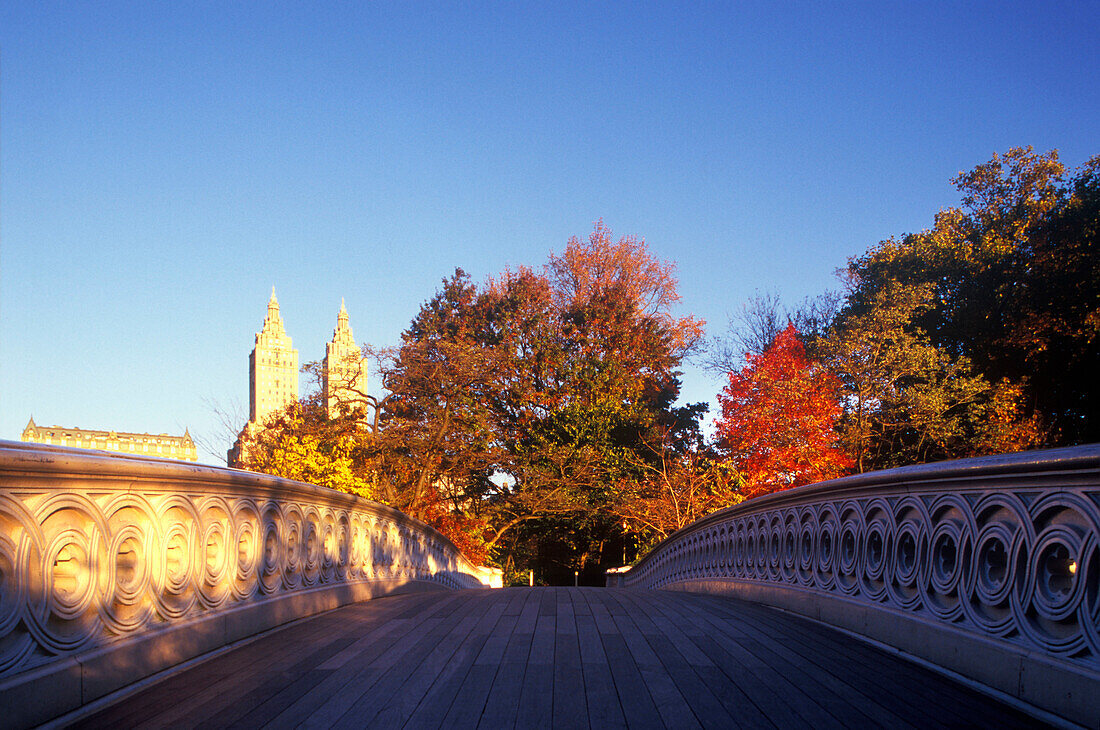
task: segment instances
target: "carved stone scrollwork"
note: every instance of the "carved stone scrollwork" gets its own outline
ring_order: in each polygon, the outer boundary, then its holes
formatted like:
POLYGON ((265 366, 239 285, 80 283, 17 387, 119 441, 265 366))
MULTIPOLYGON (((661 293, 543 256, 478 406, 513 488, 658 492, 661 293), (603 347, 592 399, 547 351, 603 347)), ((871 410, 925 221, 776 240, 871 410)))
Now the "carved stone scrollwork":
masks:
POLYGON ((431 528, 385 506, 340 493, 263 475, 75 450, 0 442, 0 678, 91 648, 118 642, 156 628, 191 621, 232 609, 333 586, 361 584, 380 580, 425 582, 453 588, 484 587, 484 571, 468 563, 451 542, 431 528))
POLYGON ((1077 448, 922 466, 852 477, 757 498, 705 518, 668 538, 620 578, 626 587, 658 588, 718 581, 733 585, 782 587, 818 596, 832 596, 931 621, 1091 669, 1100 669, 1100 448, 1077 448))

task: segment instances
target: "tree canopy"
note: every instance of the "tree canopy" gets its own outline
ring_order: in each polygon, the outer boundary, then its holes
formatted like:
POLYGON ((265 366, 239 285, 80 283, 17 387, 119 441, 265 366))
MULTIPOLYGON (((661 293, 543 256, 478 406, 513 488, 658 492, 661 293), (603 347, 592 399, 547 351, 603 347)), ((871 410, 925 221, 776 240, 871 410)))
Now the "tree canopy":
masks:
POLYGON ((722 415, 716 426, 718 446, 736 464, 744 483, 743 494, 748 497, 841 476, 850 468, 850 459, 836 447, 837 435, 836 426, 842 411, 837 399, 839 384, 838 380, 821 365, 807 358, 796 328, 790 323, 761 355, 748 353, 743 369, 728 374, 728 383, 718 397, 722 407, 722 415))
POLYGON ((679 299, 674 266, 653 256, 642 239, 614 236, 601 220, 586 238, 573 237, 539 269, 508 269, 478 285, 458 268, 421 307, 395 347, 371 350, 383 390, 374 396, 349 388, 336 419, 314 397, 298 402, 253 434, 247 466, 349 491, 387 502, 442 529, 474 559, 566 577, 618 563, 705 514, 751 496, 859 471, 958 457, 1100 440, 1096 376, 1100 369, 1100 259, 1100 156, 1068 173, 1056 154, 1015 148, 954 178, 962 204, 939 212, 931 229, 885 239, 850 261, 842 273, 843 291, 812 298, 789 310, 772 294, 759 295, 745 305, 729 335, 712 343, 704 359, 725 380, 714 440, 708 442, 701 427, 707 404, 678 404, 682 361, 702 349, 703 322, 675 314, 679 299))
POLYGON ((1070 175, 1054 151, 1039 155, 1030 148, 1014 148, 954 178, 962 206, 939 211, 931 229, 883 240, 849 262, 842 274, 842 294, 811 300, 786 311, 773 294, 751 300, 731 333, 711 348, 711 365, 736 370, 732 355, 739 349, 760 354, 776 340, 782 320, 805 324, 801 338, 809 354, 838 379, 841 415, 837 422, 839 444, 859 471, 974 455, 1100 440, 1100 416, 1095 375, 1100 369, 1100 257, 1097 241, 1100 219, 1100 157, 1095 157, 1070 175))
MULTIPOLYGON (((624 500, 642 494, 633 486, 671 468, 719 476, 704 449, 698 424, 706 405, 675 406, 680 391, 680 362, 702 342, 703 322, 673 313, 679 298, 673 266, 655 259, 642 240, 629 236, 618 239, 599 221, 586 239, 574 238, 539 271, 526 268, 505 271, 478 286, 460 269, 422 306, 396 347, 374 352, 385 398, 357 400, 346 420, 322 425, 356 445, 353 462, 368 477, 374 496, 448 531, 473 556, 493 556, 497 561, 570 571, 614 563, 611 547, 623 545, 625 523, 638 543, 650 538, 652 525, 622 518, 624 500), (565 549, 557 544, 567 534, 565 549)), ((291 409, 268 440, 302 441, 301 422, 290 419, 291 409)), ((251 466, 319 476, 265 457, 261 462, 258 456, 251 466)), ((725 505, 724 499, 693 506, 694 513, 725 505)), ((344 483, 332 478, 327 484, 344 489, 344 483)))

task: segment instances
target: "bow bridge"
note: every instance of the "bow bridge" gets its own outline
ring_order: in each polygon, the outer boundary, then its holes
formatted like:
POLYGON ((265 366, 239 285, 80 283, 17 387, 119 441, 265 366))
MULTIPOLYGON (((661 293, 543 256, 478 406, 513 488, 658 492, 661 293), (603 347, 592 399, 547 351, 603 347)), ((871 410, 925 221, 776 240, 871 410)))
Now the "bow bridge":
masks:
POLYGON ((919 466, 851 477, 761 497, 706 517, 672 536, 628 570, 608 573, 608 588, 500 588, 500 573, 470 564, 443 535, 397 511, 353 496, 272 477, 219 468, 0 441, 0 724, 13 727, 54 726, 634 727, 945 726, 1031 727, 1038 723, 1097 727, 1100 706, 1100 447, 1090 446, 919 466))

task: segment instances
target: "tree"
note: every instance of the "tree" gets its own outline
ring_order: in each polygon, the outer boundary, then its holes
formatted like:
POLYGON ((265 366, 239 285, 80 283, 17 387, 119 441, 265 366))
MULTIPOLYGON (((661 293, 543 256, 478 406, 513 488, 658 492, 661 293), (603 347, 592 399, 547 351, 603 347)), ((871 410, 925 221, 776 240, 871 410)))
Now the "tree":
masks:
POLYGON ((1100 250, 1096 244, 1100 221, 1100 157, 1088 161, 1069 181, 1056 151, 1038 155, 1029 148, 1015 148, 953 179, 962 195, 962 207, 940 211, 931 230, 886 240, 850 262, 847 273, 850 290, 837 322, 839 329, 854 333, 860 320, 893 299, 898 290, 912 288, 923 301, 899 327, 990 385, 973 403, 976 409, 998 410, 1002 437, 976 434, 947 451, 948 456, 964 456, 974 448, 984 449, 1013 444, 1018 448, 1075 443, 1100 438, 1100 410, 1093 375, 1100 366, 1100 348, 1095 347, 1100 329, 1100 250))
POLYGON ((671 307, 679 300, 672 266, 653 259, 643 241, 628 236, 615 241, 601 221, 586 240, 572 238, 561 255, 552 255, 542 274, 525 268, 505 272, 479 289, 462 276, 452 280, 421 312, 403 338, 388 385, 394 394, 388 412, 396 428, 414 431, 411 443, 442 445, 441 459, 421 458, 420 463, 461 466, 461 472, 449 472, 449 482, 459 486, 471 508, 490 514, 486 543, 505 557, 533 541, 535 553, 547 554, 537 540, 568 517, 570 544, 560 558, 579 570, 588 561, 601 562, 603 547, 620 525, 609 507, 622 480, 641 477, 640 463, 653 458, 644 445, 648 434, 683 418, 672 406, 679 392, 679 362, 700 342, 703 324, 690 317, 673 317, 671 307), (446 424, 450 437, 425 437, 446 424))
POLYGON ((623 522, 625 530, 637 538, 637 553, 642 554, 673 533, 710 513, 740 503, 745 497, 739 490, 742 484, 740 475, 730 462, 722 459, 710 450, 699 446, 685 451, 659 447, 654 448, 654 458, 643 463, 644 475, 640 480, 623 480, 614 509, 616 517, 623 522))
POLYGON ((836 292, 827 292, 814 297, 807 297, 794 307, 784 306, 778 293, 771 291, 757 293, 741 306, 738 312, 730 318, 727 331, 710 341, 702 361, 703 366, 722 375, 740 369, 746 354, 762 355, 790 323, 794 325, 804 345, 812 350, 835 319, 841 303, 841 295, 836 292))
MULTIPOLYGON (((877 292, 871 305, 861 314, 846 313, 819 346, 831 372, 839 378, 844 413, 839 422, 840 442, 859 472, 968 455, 984 437, 993 445, 989 407, 992 390, 987 380, 974 370, 966 356, 953 357, 946 351, 932 345, 927 335, 912 324, 932 304, 934 293, 930 286, 894 284, 877 292)), ((1002 443, 1012 440, 1014 425, 1003 421, 1003 416, 1016 413, 1003 399, 999 406, 1002 443)))
POLYGON ((284 409, 271 415, 262 426, 245 435, 246 446, 242 453, 242 468, 323 486, 371 499, 379 497, 375 476, 363 457, 366 450, 365 435, 350 419, 329 419, 324 405, 316 395, 287 405, 284 409))
MULTIPOLYGON (((552 255, 542 272, 523 267, 506 271, 478 286, 459 269, 421 307, 395 347, 374 352, 385 397, 372 398, 349 387, 337 419, 284 419, 279 438, 297 444, 314 430, 335 443, 354 443, 349 469, 369 477, 372 495, 440 528, 467 551, 492 555, 498 561, 574 570, 606 562, 603 548, 622 535, 622 527, 614 508, 624 487, 644 477, 669 456, 650 444, 673 449, 697 436, 704 405, 673 407, 679 393, 679 363, 701 340, 703 322, 671 314, 678 299, 673 267, 652 258, 643 241, 629 236, 616 240, 600 221, 586 240, 571 238, 562 255, 552 255), (656 434, 674 434, 668 443, 656 434)), ((287 463, 268 459, 263 468, 290 470, 287 463)))
POLYGON ((744 481, 743 493, 748 497, 840 476, 851 467, 850 460, 836 446, 836 424, 842 412, 836 396, 839 385, 835 378, 819 364, 809 360, 793 325, 789 325, 762 355, 747 354, 745 366, 739 371, 729 373, 727 385, 719 396, 723 414, 716 427, 719 446, 737 467, 744 481))

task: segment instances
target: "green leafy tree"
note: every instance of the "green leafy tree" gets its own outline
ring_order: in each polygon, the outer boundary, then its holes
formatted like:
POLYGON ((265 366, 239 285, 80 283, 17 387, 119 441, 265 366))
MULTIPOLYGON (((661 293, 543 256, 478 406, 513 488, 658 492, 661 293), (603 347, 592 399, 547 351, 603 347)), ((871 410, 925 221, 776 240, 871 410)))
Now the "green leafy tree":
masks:
POLYGON ((896 283, 877 292, 874 301, 859 314, 847 313, 840 318, 831 335, 819 344, 830 370, 841 380, 843 413, 838 425, 842 443, 858 472, 969 455, 982 435, 983 423, 992 391, 986 378, 975 372, 966 356, 954 356, 932 345, 927 335, 913 324, 935 295, 927 285, 904 286, 896 283))
MULTIPOLYGON (((883 242, 849 264, 848 277, 851 287, 840 321, 857 320, 893 298, 900 287, 920 290, 920 307, 912 307, 903 328, 990 383, 982 408, 998 407, 998 417, 1003 423, 1007 412, 1015 415, 1019 428, 1000 442, 1026 445, 1072 443, 1100 438, 1100 420, 1093 375, 1100 366, 1097 343, 1100 321, 1100 255, 1096 239, 1100 224, 1100 158, 1093 158, 1068 181, 1056 151, 1038 155, 1029 148, 1013 148, 953 180, 962 194, 962 207, 940 211, 932 229, 883 242)), ((995 441, 975 439, 974 443, 991 446, 995 441)))

